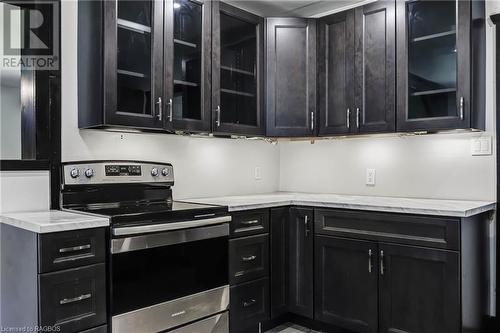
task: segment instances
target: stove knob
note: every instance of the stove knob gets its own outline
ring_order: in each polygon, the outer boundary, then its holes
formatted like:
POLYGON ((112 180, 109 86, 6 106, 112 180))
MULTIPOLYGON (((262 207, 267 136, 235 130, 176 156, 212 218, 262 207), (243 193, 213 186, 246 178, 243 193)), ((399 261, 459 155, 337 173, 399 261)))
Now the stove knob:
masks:
POLYGON ((167 168, 163 168, 162 171, 162 175, 164 176, 168 176, 169 174, 169 169, 167 168))
POLYGON ((151 173, 151 174, 153 177, 157 177, 159 174, 159 172, 157 168, 152 168, 151 173))
POLYGON ((85 172, 85 176, 88 178, 90 178, 94 176, 94 170, 92 169, 86 169, 85 172))
POLYGON ((71 168, 70 174, 71 178, 73 178, 74 179, 79 177, 79 173, 80 174, 78 169, 74 168, 72 170, 71 168))

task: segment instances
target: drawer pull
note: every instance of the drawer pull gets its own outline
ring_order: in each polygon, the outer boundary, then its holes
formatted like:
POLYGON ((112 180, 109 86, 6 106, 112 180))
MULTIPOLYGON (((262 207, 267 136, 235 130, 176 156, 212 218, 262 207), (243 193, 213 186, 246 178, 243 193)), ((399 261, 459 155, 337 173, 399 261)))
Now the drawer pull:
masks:
POLYGON ((384 263, 384 252, 382 249, 380 252, 380 274, 383 275, 384 275, 385 270, 384 263))
POLYGON ((246 225, 252 225, 259 224, 260 222, 257 218, 256 220, 242 221, 241 224, 246 225))
POLYGON ((82 250, 89 249, 91 248, 91 244, 85 244, 85 245, 70 247, 65 248, 61 248, 59 249, 59 253, 64 253, 80 251, 82 250))
POLYGON ((368 271, 371 275, 372 271, 372 251, 373 250, 369 249, 368 254, 369 259, 368 262, 368 271))
POLYGON ((252 306, 252 305, 256 304, 256 300, 254 299, 252 299, 248 301, 243 301, 243 307, 247 308, 248 307, 252 306))
POLYGON ((254 255, 252 255, 250 256, 242 257, 241 259, 243 260, 241 261, 248 262, 255 260, 258 257, 254 255))
POLYGON ((77 297, 71 298, 66 298, 59 301, 59 303, 62 305, 77 302, 87 299, 91 298, 92 296, 92 294, 88 293, 89 294, 84 294, 77 297))

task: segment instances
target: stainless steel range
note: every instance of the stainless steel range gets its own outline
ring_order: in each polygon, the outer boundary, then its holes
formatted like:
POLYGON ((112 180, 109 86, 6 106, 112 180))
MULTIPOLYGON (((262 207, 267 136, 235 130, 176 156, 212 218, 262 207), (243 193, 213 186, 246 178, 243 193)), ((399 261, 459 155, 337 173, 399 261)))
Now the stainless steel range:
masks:
POLYGON ((63 165, 62 208, 109 217, 111 222, 109 237, 109 305, 111 332, 128 333, 153 333, 171 330, 176 333, 229 333, 228 324, 229 288, 228 283, 228 241, 230 216, 226 207, 196 204, 173 201, 171 187, 175 184, 172 164, 126 161, 69 162, 63 165))

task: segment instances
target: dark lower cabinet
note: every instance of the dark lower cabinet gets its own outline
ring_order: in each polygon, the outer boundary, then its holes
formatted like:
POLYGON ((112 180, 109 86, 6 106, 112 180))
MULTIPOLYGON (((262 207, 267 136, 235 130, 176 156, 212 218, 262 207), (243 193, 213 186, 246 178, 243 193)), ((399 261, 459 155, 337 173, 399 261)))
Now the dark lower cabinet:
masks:
POLYGON ((288 296, 289 276, 288 272, 290 255, 289 254, 289 221, 290 211, 289 207, 271 208, 270 217, 270 253, 271 269, 270 273, 271 279, 270 283, 271 301, 271 318, 275 318, 288 312, 288 296))
POLYGON ((314 136, 317 130, 316 121, 316 25, 315 19, 289 18, 268 18, 266 22, 267 35, 266 60, 266 88, 267 136, 314 136))
POLYGON ((316 269, 315 280, 315 320, 349 329, 357 332, 376 333, 378 321, 378 267, 376 256, 378 246, 376 242, 352 240, 326 236, 315 236, 315 265, 316 269))
POLYGON ((269 284, 267 278, 257 280, 230 287, 230 333, 259 332, 259 327, 260 323, 269 319, 269 284))
POLYGON ((309 318, 313 318, 313 250, 313 210, 311 209, 293 207, 290 209, 289 230, 289 275, 288 306, 289 312, 309 318))
POLYGON ((379 284, 380 294, 380 333, 399 332, 424 332, 429 333, 460 332, 460 263, 459 254, 456 252, 390 244, 379 244, 380 276, 379 284))
POLYGON ((2 280, 0 305, 2 309, 0 327, 25 327, 29 328, 42 327, 46 331, 66 333, 103 333, 107 331, 106 326, 107 317, 105 249, 105 229, 101 228, 65 231, 61 232, 40 234, 0 223, 1 236, 0 267, 2 274, 2 280))

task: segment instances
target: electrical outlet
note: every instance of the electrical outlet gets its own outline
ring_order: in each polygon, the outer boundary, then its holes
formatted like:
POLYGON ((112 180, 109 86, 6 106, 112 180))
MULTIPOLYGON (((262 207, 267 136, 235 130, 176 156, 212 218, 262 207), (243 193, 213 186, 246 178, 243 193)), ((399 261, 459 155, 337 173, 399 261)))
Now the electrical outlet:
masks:
POLYGON ((261 167, 255 167, 254 174, 254 176, 255 180, 261 180, 262 178, 261 167))
POLYGON ((373 186, 375 186, 376 178, 376 169, 366 169, 366 185, 373 186))
POLYGON ((471 155, 474 156, 483 156, 492 155, 492 137, 490 136, 481 136, 483 137, 475 138, 471 139, 471 155))

